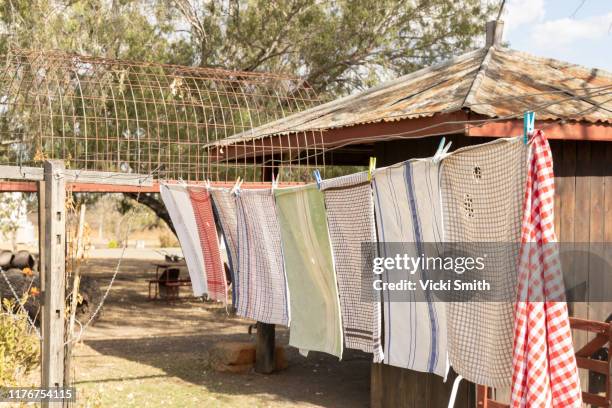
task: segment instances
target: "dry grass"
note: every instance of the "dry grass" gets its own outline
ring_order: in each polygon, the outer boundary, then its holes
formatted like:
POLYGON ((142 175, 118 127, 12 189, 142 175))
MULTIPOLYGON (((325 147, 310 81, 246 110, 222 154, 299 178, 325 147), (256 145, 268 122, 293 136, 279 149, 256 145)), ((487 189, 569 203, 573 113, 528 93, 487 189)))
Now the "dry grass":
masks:
MULTIPOLYGON (((369 405, 369 376, 370 356, 359 353, 346 353, 343 362, 325 354, 313 353, 306 359, 298 355, 295 349, 289 348, 290 367, 283 372, 268 376, 251 373, 243 375, 216 373, 208 367, 207 350, 217 341, 248 341, 247 321, 227 316, 224 307, 192 299, 173 303, 146 301, 146 280, 155 273, 149 261, 132 259, 125 261, 123 270, 112 291, 99 322, 86 333, 84 342, 75 348, 74 378, 81 406, 124 407, 286 407, 291 406, 356 407, 369 405)), ((112 259, 92 259, 84 273, 92 273, 101 279, 102 287, 106 285, 116 261, 112 259)), ((278 341, 286 344, 289 333, 285 330, 277 330, 278 341)))

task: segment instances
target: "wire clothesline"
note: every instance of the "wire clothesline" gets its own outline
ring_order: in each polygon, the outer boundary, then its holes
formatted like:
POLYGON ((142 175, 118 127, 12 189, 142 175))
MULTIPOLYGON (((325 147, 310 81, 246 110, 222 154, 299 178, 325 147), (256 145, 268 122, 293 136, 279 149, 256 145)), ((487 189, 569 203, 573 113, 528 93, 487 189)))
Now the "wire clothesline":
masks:
MULTIPOLYGON (((33 321, 25 307, 24 303, 21 298, 17 293, 11 282, 8 278, 4 269, 5 268, 0 267, 0 273, 8 286, 10 290, 22 313, 24 313, 28 322, 30 326, 34 331, 38 338, 41 342, 43 338, 40 331, 33 321)), ((16 318, 16 314, 6 308, 8 313, 11 313, 14 318, 16 318)), ((27 292, 29 293, 30 289, 28 287, 27 292)), ((31 287, 32 282, 30 282, 31 287)))
MULTIPOLYGON (((103 306, 107 298, 119 272, 120 271, 122 262, 125 256, 134 217, 135 217, 135 207, 132 207, 131 214, 127 221, 127 225, 121 253, 110 281, 103 295, 101 300, 96 307, 96 308, 84 325, 77 319, 75 319, 80 327, 79 333, 76 337, 67 339, 65 344, 69 344, 71 342, 76 343, 81 339, 87 327, 91 324, 98 314, 103 306)), ((139 203, 141 192, 139 189, 135 199, 136 203, 139 203)), ((158 169, 156 169, 147 175, 147 177, 153 177, 158 169)))

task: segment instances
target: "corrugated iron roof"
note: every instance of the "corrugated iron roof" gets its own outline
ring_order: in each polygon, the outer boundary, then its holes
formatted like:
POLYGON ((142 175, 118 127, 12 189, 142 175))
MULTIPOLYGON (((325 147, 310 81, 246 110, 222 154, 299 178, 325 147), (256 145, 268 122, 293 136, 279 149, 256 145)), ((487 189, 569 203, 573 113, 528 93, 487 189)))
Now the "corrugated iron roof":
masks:
POLYGON ((416 118, 466 109, 491 118, 502 118, 521 114, 528 110, 536 111, 538 120, 554 119, 566 119, 578 121, 612 123, 612 73, 546 58, 537 57, 526 53, 498 46, 492 46, 467 53, 448 61, 409 74, 367 90, 306 110, 217 142, 216 145, 228 145, 240 141, 247 141, 271 135, 310 131, 318 131, 369 123, 416 118))

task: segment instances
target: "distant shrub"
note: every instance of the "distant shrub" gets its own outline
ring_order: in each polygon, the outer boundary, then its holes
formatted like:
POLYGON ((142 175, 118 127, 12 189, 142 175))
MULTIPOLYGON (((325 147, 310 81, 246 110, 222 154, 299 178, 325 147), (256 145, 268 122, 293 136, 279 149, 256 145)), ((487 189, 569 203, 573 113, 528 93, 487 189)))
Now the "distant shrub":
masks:
POLYGON ((110 249, 118 248, 119 247, 119 243, 116 240, 112 239, 114 240, 110 240, 107 245, 110 249))
POLYGON ((159 234, 158 236, 160 247, 165 248, 178 246, 178 242, 175 236, 171 231, 167 230, 162 230, 159 234))
MULTIPOLYGON (((39 342, 30 332, 31 328, 27 319, 27 313, 22 309, 17 307, 16 303, 5 298, 0 306, 0 387, 16 386, 21 378, 26 375, 38 365, 39 359, 39 342)), ((23 299, 24 304, 27 299, 23 299)))

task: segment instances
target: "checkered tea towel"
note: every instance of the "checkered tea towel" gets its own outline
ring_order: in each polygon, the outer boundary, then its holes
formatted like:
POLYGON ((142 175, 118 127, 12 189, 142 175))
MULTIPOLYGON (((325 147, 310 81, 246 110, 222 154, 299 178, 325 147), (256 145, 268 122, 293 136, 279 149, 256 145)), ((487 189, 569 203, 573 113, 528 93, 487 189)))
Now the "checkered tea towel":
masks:
MULTIPOLYGON (((406 255, 415 259, 425 251, 425 243, 437 244, 441 241, 442 226, 438 185, 439 165, 428 159, 405 162, 378 170, 373 175, 374 200, 379 242, 379 256, 386 258, 393 258, 406 255)), ((400 292, 389 290, 383 290, 384 352, 384 363, 395 366, 423 372, 429 372, 445 377, 448 368, 446 325, 446 315, 444 303, 437 301, 431 297, 429 292, 418 289, 418 280, 426 280, 425 271, 419 270, 413 275, 407 270, 385 271, 380 277, 384 283, 396 283, 406 280, 417 284, 417 291, 408 290, 400 292)))
POLYGON ((167 209, 173 224, 175 228, 192 283, 192 289, 195 296, 201 296, 207 293, 206 271, 205 270, 204 259, 199 239, 199 235, 197 225, 188 191, 185 187, 177 184, 160 184, 160 192, 162 200, 167 209))
MULTIPOLYGON (((230 193, 230 189, 220 188, 210 188, 209 191, 213 201, 213 208, 220 227, 225 245, 232 282, 235 282, 235 272, 238 265, 237 250, 237 240, 238 232, 236 208, 236 199, 234 195, 230 193)), ((234 286, 232 292, 232 300, 235 307, 236 304, 236 291, 234 286)))
POLYGON ((301 350, 326 352, 341 358, 343 350, 342 326, 336 278, 326 217, 323 193, 317 189, 316 184, 303 187, 276 189, 274 190, 281 232, 284 257, 290 296, 291 319, 289 344, 301 350))
POLYGON ((208 295, 211 299, 227 303, 227 286, 226 277, 221 258, 218 236, 209 192, 205 188, 191 187, 188 190, 198 229, 199 237, 199 241, 203 254, 207 281, 208 295))
POLYGON ((372 289, 374 277, 372 270, 373 259, 376 255, 376 236, 371 185, 366 171, 336 178, 324 180, 321 184, 321 189, 324 193, 330 235, 337 277, 345 344, 347 348, 357 349, 374 354, 374 362, 382 361, 380 302, 374 295, 372 289))
POLYGON ((554 180, 552 156, 548 142, 540 131, 536 131, 530 146, 521 239, 521 248, 519 268, 518 297, 516 302, 511 407, 581 407, 581 391, 564 294, 563 280, 554 229, 554 180))
POLYGON ((514 313, 514 298, 516 291, 517 263, 526 172, 527 148, 520 138, 500 139, 488 143, 465 147, 454 152, 442 161, 440 184, 444 224, 444 241, 473 257, 486 256, 485 269, 480 271, 474 270, 462 276, 464 280, 479 279, 487 281, 492 287, 490 292, 475 293, 467 291, 454 291, 452 300, 446 303, 449 357, 451 366, 461 376, 472 382, 493 387, 510 387, 512 372, 512 348, 514 313))
POLYGON ((241 190, 236 198, 237 222, 237 253, 238 265, 236 269, 234 288, 236 295, 237 315, 263 322, 273 324, 289 325, 288 295, 281 243, 281 235, 274 202, 274 197, 270 189, 260 190, 241 190))

